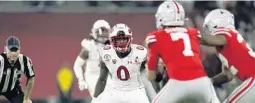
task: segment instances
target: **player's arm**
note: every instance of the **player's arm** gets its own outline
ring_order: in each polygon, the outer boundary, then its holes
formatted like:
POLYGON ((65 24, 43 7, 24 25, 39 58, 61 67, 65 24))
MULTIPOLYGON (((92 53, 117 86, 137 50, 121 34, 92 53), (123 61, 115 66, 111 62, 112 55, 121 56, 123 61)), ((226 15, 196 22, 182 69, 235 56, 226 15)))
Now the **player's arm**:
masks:
POLYGON ((31 59, 30 59, 27 57, 26 56, 24 60, 25 60, 24 64, 25 63, 24 67, 25 67, 24 71, 27 78, 26 89, 25 87, 24 94, 24 101, 30 101, 30 98, 29 97, 31 93, 34 86, 35 78, 35 76, 34 67, 33 67, 31 59))
POLYGON ((208 55, 206 59, 203 62, 205 69, 207 73, 214 85, 219 85, 227 82, 232 80, 233 78, 232 72, 230 71, 228 62, 226 58, 220 54, 216 54, 212 55, 208 55))
POLYGON ((158 51, 156 43, 157 43, 157 41, 155 35, 149 35, 149 37, 148 35, 146 39, 146 43, 148 46, 148 64, 147 62, 148 73, 147 75, 149 80, 152 81, 154 81, 155 80, 157 76, 156 77, 157 71, 157 66, 159 59, 159 55, 157 49, 158 51))
POLYGON ((216 46, 208 46, 201 44, 200 46, 200 50, 204 52, 202 53, 206 53, 208 55, 214 54, 218 53, 218 52, 215 47, 216 46))
POLYGON ((219 34, 220 35, 201 35, 200 41, 200 45, 201 44, 209 46, 221 46, 225 44, 226 44, 227 41, 224 35, 223 33, 223 35, 219 34))
POLYGON ((150 101, 152 101, 156 95, 156 93, 155 88, 153 84, 154 84, 154 81, 149 81, 146 77, 146 66, 147 60, 143 61, 143 62, 140 69, 142 74, 142 81, 145 86, 146 93, 150 101))
POLYGON ((97 99, 98 95, 99 95, 103 92, 107 81, 108 73, 109 72, 107 67, 106 67, 105 63, 101 61, 100 66, 101 66, 100 75, 97 82, 95 89, 94 97, 96 97, 97 99))
POLYGON ((226 69, 224 69, 223 72, 211 78, 211 82, 212 81, 214 85, 218 85, 231 81, 233 78, 234 77, 230 71, 226 69))
MULTIPOLYGON (((152 84, 156 83, 156 84, 162 80, 163 78, 161 74, 161 72, 156 72, 156 76, 154 81, 151 81, 152 84)), ((143 63, 141 67, 142 74, 143 72, 144 74, 145 75, 146 75, 145 71, 146 73, 146 68, 145 70, 146 66, 146 61, 144 62, 143 63)), ((162 68, 159 68, 163 66, 158 66, 161 64, 158 64, 158 65, 157 69, 161 69, 162 68)), ((155 87, 154 86, 154 88, 155 88, 155 87)))
MULTIPOLYGON (((151 60, 151 58, 148 62, 148 72, 147 76, 148 74, 148 79, 151 81, 155 81, 157 76, 157 74, 156 67, 154 67, 154 63, 156 64, 158 64, 154 62, 157 62, 157 60, 155 56, 155 60, 151 60)), ((153 57, 153 59, 154 59, 154 58, 153 57)))
POLYGON ((88 55, 89 52, 86 50, 84 49, 83 48, 77 57, 74 64, 74 71, 76 76, 79 81, 82 80, 84 80, 83 73, 83 69, 82 68, 85 63, 86 65, 86 60, 87 60, 89 56, 88 55))
POLYGON ((84 49, 82 49, 80 53, 76 59, 74 65, 74 72, 76 76, 77 80, 78 78, 79 90, 82 91, 86 89, 87 89, 87 83, 85 81, 83 74, 84 73, 83 70, 83 65, 87 64, 86 63, 87 58, 88 60, 88 54, 89 56, 88 52, 89 54, 88 50, 84 49))

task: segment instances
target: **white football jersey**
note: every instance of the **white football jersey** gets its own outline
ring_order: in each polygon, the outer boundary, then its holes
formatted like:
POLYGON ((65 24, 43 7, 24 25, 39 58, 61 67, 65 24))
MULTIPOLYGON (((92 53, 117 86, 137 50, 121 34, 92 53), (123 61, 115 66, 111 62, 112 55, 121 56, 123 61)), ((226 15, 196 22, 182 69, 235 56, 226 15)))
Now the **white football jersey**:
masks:
POLYGON ((86 63, 86 73, 90 74, 93 73, 99 74, 100 72, 100 61, 99 50, 104 47, 104 44, 99 43, 92 39, 83 39, 83 41, 81 43, 82 47, 86 50, 87 50, 89 54, 87 55, 89 55, 87 60, 86 63))
POLYGON ((100 57, 105 64, 109 71, 111 78, 112 84, 111 84, 113 88, 120 90, 133 90, 141 88, 145 87, 144 86, 142 83, 141 73, 140 71, 141 65, 147 58, 147 49, 144 47, 139 45, 133 44, 131 44, 131 48, 132 48, 131 52, 127 56, 123 58, 119 58, 114 48, 110 45, 105 46, 101 51, 100 49, 100 57))

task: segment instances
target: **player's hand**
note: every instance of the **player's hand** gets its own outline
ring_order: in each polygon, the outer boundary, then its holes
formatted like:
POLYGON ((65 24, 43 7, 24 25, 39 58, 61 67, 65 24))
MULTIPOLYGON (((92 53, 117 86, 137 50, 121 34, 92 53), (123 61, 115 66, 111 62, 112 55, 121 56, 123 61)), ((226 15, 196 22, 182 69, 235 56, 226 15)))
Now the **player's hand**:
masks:
POLYGON ((25 99, 24 97, 23 103, 32 103, 32 102, 29 98, 25 99))
POLYGON ((81 79, 81 81, 80 79, 78 83, 79 85, 79 90, 82 91, 88 88, 87 84, 85 80, 81 79))

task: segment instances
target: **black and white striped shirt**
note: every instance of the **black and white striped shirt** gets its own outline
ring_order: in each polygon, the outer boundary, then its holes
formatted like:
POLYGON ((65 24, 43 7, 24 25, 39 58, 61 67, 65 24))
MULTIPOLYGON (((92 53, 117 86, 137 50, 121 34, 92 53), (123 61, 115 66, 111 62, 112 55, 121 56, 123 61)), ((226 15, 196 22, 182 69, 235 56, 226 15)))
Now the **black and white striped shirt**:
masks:
POLYGON ((33 67, 31 60, 27 57, 21 54, 20 54, 18 59, 12 66, 11 64, 8 60, 6 54, 7 53, 1 53, 0 56, 0 93, 4 93, 13 90, 16 84, 19 83, 19 78, 23 75, 21 74, 25 74, 27 78, 31 78, 35 76, 34 70, 33 67))

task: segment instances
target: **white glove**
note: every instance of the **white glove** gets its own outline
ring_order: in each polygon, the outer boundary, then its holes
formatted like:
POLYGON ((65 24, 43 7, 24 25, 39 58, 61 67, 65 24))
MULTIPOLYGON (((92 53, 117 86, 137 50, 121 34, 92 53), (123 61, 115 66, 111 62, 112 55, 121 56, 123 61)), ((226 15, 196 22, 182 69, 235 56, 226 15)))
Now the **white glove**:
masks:
POLYGON ((82 91, 88 88, 86 81, 82 79, 81 78, 78 82, 80 91, 82 91))

